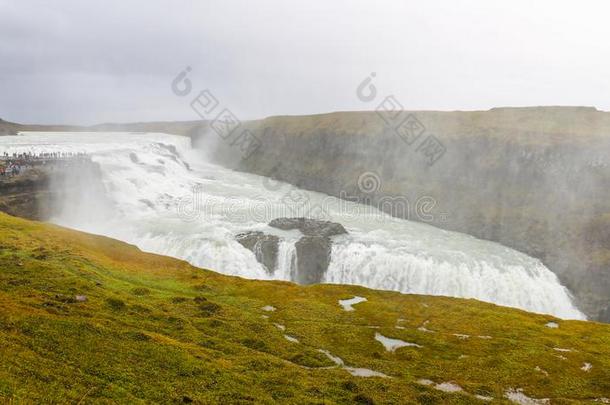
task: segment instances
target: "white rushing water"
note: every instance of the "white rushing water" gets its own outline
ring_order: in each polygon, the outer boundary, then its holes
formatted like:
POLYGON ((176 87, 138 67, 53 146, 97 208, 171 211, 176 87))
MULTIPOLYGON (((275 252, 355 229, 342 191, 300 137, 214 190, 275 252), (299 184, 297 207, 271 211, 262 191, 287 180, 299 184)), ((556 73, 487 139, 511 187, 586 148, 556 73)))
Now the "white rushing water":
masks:
POLYGON ((94 181, 74 174, 80 193, 68 193, 63 211, 52 221, 62 225, 119 239, 136 245, 143 250, 185 259, 194 265, 229 274, 262 279, 273 278, 290 280, 296 266, 294 243, 299 238, 298 231, 288 232, 269 227, 267 223, 273 218, 304 216, 320 217, 343 224, 350 234, 334 237, 330 264, 324 282, 354 284, 402 292, 471 298, 572 319, 584 319, 584 315, 573 305, 569 293, 559 282, 556 276, 538 260, 498 244, 458 233, 441 230, 424 224, 393 218, 370 207, 303 190, 259 176, 238 172, 204 162, 199 151, 192 149, 189 138, 162 134, 104 133, 25 133, 18 136, 0 136, 0 155, 4 153, 72 151, 88 153, 101 168, 104 196, 90 186, 94 181), (271 276, 257 261, 254 254, 235 241, 234 235, 254 229, 279 236, 278 267, 271 276))

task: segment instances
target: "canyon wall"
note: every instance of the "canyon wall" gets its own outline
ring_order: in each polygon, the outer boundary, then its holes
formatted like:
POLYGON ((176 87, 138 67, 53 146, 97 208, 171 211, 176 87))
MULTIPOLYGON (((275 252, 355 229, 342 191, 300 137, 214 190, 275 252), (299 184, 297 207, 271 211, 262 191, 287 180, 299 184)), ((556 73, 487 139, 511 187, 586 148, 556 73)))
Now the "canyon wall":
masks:
POLYGON ((541 259, 573 293, 579 307, 593 319, 610 321, 610 114, 590 108, 541 107, 537 108, 505 108, 476 112, 402 112, 399 117, 406 117, 402 127, 378 112, 345 112, 308 116, 274 117, 242 124, 261 142, 246 154, 241 146, 227 137, 219 137, 208 124, 202 124, 195 142, 204 149, 212 149, 219 163, 291 183, 299 187, 375 205, 393 215, 429 223, 440 228, 467 233, 479 238, 495 241, 541 259))

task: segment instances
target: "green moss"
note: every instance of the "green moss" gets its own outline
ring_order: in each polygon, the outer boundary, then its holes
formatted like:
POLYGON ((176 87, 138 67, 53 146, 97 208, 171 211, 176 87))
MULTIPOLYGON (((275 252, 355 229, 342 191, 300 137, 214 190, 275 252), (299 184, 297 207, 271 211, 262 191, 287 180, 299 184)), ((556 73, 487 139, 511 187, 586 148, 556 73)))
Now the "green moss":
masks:
POLYGON ((567 321, 476 301, 385 292, 354 286, 320 285, 305 287, 283 282, 245 280, 191 267, 182 261, 140 252, 137 248, 112 240, 0 215, 0 402, 147 403, 296 403, 317 404, 388 403, 454 404, 476 402, 474 395, 491 396, 501 401, 507 388, 521 388, 533 398, 554 398, 557 402, 582 401, 607 396, 610 391, 610 326, 591 322, 567 321), (366 368, 383 373, 393 378, 359 378, 334 365, 319 349, 323 349, 342 359, 348 366, 366 368), (419 348, 406 347, 389 354, 374 338, 375 333, 423 345, 419 348), (444 393, 416 382, 420 379, 459 384, 467 393, 444 393), (356 295, 367 297, 353 312, 344 312, 336 301, 356 295), (417 330, 425 320, 434 334, 417 330), (544 327, 551 320, 560 323, 557 330, 544 327), (588 373, 580 369, 585 361, 594 365, 588 373), (278 308, 274 313, 261 311, 266 304, 278 308), (299 344, 286 340, 284 334, 298 338, 299 344), (471 335, 470 339, 457 339, 454 333, 471 335), (571 348, 572 352, 556 352, 554 347, 571 348), (76 301, 78 295, 87 296, 86 301, 76 301))
POLYGON ((150 294, 150 290, 148 288, 138 287, 139 288, 134 288, 132 291, 133 294, 137 296, 143 296, 148 295, 150 294))
POLYGON ((107 300, 106 298, 106 302, 110 308, 116 311, 123 310, 126 306, 125 302, 119 299, 112 298, 108 298, 107 300))

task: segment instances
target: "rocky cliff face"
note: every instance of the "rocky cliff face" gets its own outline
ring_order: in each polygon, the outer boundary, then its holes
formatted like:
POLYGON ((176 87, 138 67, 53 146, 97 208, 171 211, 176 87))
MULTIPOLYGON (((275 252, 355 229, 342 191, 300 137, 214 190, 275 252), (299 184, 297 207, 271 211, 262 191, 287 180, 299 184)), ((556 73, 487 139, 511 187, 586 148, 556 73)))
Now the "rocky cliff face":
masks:
POLYGON ((258 262, 262 264, 268 274, 272 274, 276 268, 277 264, 279 237, 272 235, 267 235, 260 231, 250 231, 236 235, 236 240, 246 248, 253 252, 258 262))
POLYGON ((8 214, 25 218, 39 220, 51 215, 47 210, 49 206, 44 202, 49 201, 53 198, 49 185, 50 180, 47 172, 43 170, 33 169, 27 171, 21 175, 9 178, 5 177, 0 177, 0 211, 8 213, 8 214))
POLYGON ((24 218, 44 221, 59 213, 67 198, 76 198, 81 193, 78 178, 87 179, 87 182, 92 182, 91 187, 103 187, 98 165, 88 161, 80 161, 70 164, 55 164, 51 162, 44 166, 37 166, 26 170, 17 176, 9 177, 0 176, 0 211, 24 218))
POLYGON ((462 232, 501 243, 541 259, 574 294, 578 305, 592 318, 610 322, 610 160, 610 114, 590 108, 552 108, 510 108, 479 112, 403 112, 408 127, 391 128, 377 112, 338 113, 299 117, 275 117, 243 124, 261 141, 261 146, 245 159, 237 148, 204 128, 198 142, 208 147, 213 144, 220 163, 292 183, 300 187, 375 205, 393 215, 430 223, 441 228, 462 232), (435 149, 428 139, 440 142, 435 149))

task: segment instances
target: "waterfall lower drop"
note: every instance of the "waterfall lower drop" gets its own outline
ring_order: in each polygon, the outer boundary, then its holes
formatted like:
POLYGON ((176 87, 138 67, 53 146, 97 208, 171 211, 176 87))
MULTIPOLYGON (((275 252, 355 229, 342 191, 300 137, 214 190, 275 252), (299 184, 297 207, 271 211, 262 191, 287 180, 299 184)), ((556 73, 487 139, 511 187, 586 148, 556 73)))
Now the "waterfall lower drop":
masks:
POLYGON ((564 317, 580 319, 581 313, 573 305, 565 288, 558 283, 557 277, 540 262, 533 260, 529 267, 513 266, 500 267, 484 260, 470 260, 466 257, 462 263, 452 263, 423 255, 405 252, 389 252, 382 246, 375 244, 348 243, 334 245, 331 263, 324 279, 326 283, 365 285, 384 290, 392 290, 407 293, 473 298, 506 306, 526 308, 531 312, 548 313, 549 303, 554 302, 553 312, 564 317))
POLYGON ((189 138, 162 134, 96 133, 25 133, 19 136, 0 136, 0 153, 87 152, 98 166, 102 178, 82 179, 78 184, 82 188, 80 198, 67 198, 63 203, 61 214, 51 220, 61 225, 126 241, 146 251, 177 257, 197 266, 248 278, 293 280, 297 269, 295 239, 281 234, 276 268, 271 275, 256 259, 255 254, 234 240, 237 234, 246 231, 272 232, 267 225, 274 218, 308 216, 310 207, 323 207, 330 220, 343 225, 350 235, 334 236, 330 263, 323 280, 332 283, 348 283, 412 293, 472 298, 564 318, 585 319, 584 315, 573 305, 569 292, 559 282, 556 276, 538 260, 493 242, 479 240, 468 235, 445 231, 423 224, 393 218, 375 209, 273 181, 269 188, 269 179, 231 170, 202 161, 201 152, 192 149, 189 138), (74 206, 97 207, 101 197, 110 204, 105 210, 88 210, 87 215, 73 215, 84 210, 74 206), (87 187, 96 182, 98 187, 87 187))
POLYGON ((288 281, 293 280, 297 269, 297 260, 296 249, 294 240, 281 240, 278 247, 278 255, 277 266, 273 275, 273 278, 288 281))

